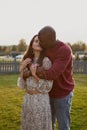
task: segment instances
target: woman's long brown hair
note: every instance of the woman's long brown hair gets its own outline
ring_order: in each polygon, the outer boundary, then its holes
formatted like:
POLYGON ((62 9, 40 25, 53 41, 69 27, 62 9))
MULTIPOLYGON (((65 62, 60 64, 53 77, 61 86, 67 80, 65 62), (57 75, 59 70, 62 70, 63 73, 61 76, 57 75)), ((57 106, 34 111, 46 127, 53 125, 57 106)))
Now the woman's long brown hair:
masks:
MULTIPOLYGON (((32 60, 32 62, 34 57, 32 45, 34 41, 35 37, 39 36, 38 35, 34 35, 34 36, 31 40, 29 45, 23 57, 22 61, 26 59, 27 58, 31 58, 32 60)), ((37 62, 41 67, 43 59, 45 57, 43 49, 40 54, 40 56, 37 62)))

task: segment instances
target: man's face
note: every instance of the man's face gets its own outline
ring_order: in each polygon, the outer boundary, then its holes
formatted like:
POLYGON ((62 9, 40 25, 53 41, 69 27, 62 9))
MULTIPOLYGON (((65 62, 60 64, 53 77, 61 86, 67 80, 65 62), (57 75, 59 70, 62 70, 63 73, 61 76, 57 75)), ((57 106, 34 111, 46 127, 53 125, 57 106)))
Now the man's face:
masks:
POLYGON ((51 48, 51 41, 50 43, 49 39, 45 39, 44 37, 39 37, 40 43, 39 42, 40 46, 44 49, 47 49, 51 48))
POLYGON ((44 49, 48 49, 52 47, 53 47, 54 44, 56 39, 56 35, 55 30, 51 27, 47 26, 43 28, 39 31, 38 36, 38 37, 40 41, 40 46, 44 49))
POLYGON ((39 42, 40 46, 44 49, 47 49, 48 48, 48 44, 45 42, 41 42, 40 40, 40 44, 39 42))

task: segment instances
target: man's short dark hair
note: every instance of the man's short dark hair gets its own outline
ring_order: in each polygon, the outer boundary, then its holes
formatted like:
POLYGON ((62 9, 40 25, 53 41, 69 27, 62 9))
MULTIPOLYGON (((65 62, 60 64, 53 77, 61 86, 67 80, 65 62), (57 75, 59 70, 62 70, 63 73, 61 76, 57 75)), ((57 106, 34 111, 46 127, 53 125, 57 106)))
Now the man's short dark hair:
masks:
POLYGON ((56 33, 54 29, 53 28, 49 26, 46 26, 42 28, 38 33, 38 37, 40 41, 40 46, 41 44, 42 48, 46 48, 44 49, 51 47, 52 47, 56 40, 56 33))

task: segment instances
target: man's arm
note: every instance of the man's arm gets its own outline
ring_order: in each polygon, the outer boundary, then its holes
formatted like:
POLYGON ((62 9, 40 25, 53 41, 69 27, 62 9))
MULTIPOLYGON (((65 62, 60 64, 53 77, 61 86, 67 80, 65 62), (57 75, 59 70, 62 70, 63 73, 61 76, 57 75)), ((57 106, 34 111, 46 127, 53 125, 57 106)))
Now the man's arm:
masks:
POLYGON ((43 68, 39 67, 38 66, 37 73, 38 77, 44 79, 50 80, 54 80, 60 75, 64 72, 69 62, 72 57, 72 54, 70 48, 64 46, 60 48, 58 52, 58 55, 54 62, 52 66, 49 70, 44 70, 43 68))
POLYGON ((27 78, 32 75, 30 70, 26 70, 28 71, 24 71, 23 74, 23 79, 26 80, 26 78, 27 78))

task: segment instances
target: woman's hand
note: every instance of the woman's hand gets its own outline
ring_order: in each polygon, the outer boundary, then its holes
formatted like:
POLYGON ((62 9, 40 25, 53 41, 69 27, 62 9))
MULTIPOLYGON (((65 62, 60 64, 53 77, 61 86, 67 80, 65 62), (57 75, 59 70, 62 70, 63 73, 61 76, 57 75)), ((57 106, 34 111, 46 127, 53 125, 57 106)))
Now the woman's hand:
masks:
POLYGON ((38 81, 40 80, 38 76, 37 77, 36 72, 38 65, 39 64, 33 64, 30 66, 30 70, 31 72, 33 77, 38 81))
POLYGON ((30 66, 30 70, 33 76, 37 75, 36 74, 36 71, 38 64, 33 64, 30 66))
POLYGON ((22 62, 20 66, 20 72, 24 70, 25 69, 27 65, 31 63, 31 59, 29 58, 27 58, 23 61, 22 62))

